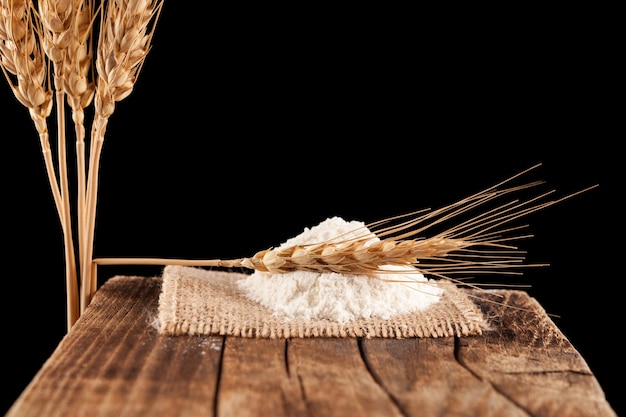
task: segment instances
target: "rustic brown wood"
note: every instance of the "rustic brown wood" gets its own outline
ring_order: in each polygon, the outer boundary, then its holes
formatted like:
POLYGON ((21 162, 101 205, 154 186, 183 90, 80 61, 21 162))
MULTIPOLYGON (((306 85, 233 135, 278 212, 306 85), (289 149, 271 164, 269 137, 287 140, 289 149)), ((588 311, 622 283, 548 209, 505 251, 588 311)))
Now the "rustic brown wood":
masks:
POLYGON ((291 375, 288 366, 286 355, 286 341, 282 339, 248 339, 234 337, 227 338, 222 363, 222 371, 220 377, 220 392, 217 410, 217 415, 246 417, 251 416, 306 416, 306 404, 303 400, 302 393, 297 378, 291 375))
POLYGON ((505 291, 496 293, 482 292, 480 298, 491 299, 494 303, 482 302, 483 308, 492 318, 494 330, 486 333, 483 337, 459 339, 458 360, 478 377, 492 385, 494 390, 509 398, 529 415, 538 416, 608 416, 614 413, 606 401, 601 387, 582 357, 549 318, 537 301, 520 291, 505 291), (516 310, 501 305, 517 306, 516 310))
POLYGON ((431 416, 529 416, 515 405, 516 404, 493 389, 489 383, 480 379, 458 362, 455 356, 455 338, 443 338, 441 339, 408 339, 400 342, 390 339, 375 339, 362 341, 365 361, 369 364, 372 373, 388 391, 405 415, 410 416, 426 415, 431 416))
POLYGON ((101 416, 354 416, 563 416, 616 417, 597 381, 582 358, 549 318, 538 303, 522 291, 474 292, 478 296, 517 307, 508 309, 494 303, 480 302, 481 307, 492 319, 493 329, 478 337, 428 339, 357 339, 353 338, 261 339, 214 336, 160 336, 152 325, 156 315, 161 282, 159 278, 115 277, 101 287, 90 306, 8 412, 7 417, 96 415, 101 416))
POLYGON ((403 415, 384 388, 377 384, 362 360, 357 339, 353 338, 339 339, 293 339, 290 343, 289 364, 301 382, 307 406, 313 416, 399 416, 403 415))

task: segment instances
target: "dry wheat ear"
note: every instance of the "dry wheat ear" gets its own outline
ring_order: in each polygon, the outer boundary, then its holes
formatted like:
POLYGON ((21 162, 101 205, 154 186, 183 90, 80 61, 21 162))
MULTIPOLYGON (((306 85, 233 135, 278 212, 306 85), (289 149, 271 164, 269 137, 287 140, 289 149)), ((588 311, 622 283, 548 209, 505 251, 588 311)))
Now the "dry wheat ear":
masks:
POLYGON ((517 224, 518 220, 538 211, 590 190, 599 185, 592 186, 559 198, 549 198, 556 190, 551 190, 522 199, 514 197, 546 182, 536 181, 515 186, 510 183, 542 164, 537 164, 495 185, 439 209, 425 209, 385 219, 368 224, 361 230, 321 242, 278 249, 269 248, 258 252, 251 257, 228 260, 213 259, 199 260, 156 258, 101 258, 93 260, 95 264, 183 265, 205 267, 243 268, 276 274, 298 271, 331 272, 346 274, 357 274, 380 278, 386 273, 398 273, 392 266, 410 267, 415 272, 433 278, 445 279, 459 285, 477 288, 481 285, 470 283, 477 275, 492 274, 521 274, 520 269, 547 264, 525 264, 525 253, 513 243, 533 236, 523 232, 529 224, 517 224))

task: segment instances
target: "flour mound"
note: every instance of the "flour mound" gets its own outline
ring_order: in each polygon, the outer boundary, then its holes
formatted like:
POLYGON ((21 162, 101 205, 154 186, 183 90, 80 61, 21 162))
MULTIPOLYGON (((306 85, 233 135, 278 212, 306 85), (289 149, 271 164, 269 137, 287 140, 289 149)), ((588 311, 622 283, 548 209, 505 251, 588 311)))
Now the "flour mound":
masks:
MULTIPOLYGON (((378 278, 361 275, 352 275, 298 271, 281 274, 274 274, 256 271, 247 277, 240 280, 236 283, 247 297, 280 315, 295 319, 314 320, 326 319, 335 322, 343 323, 354 320, 375 318, 388 319, 395 315, 424 309, 438 301, 443 291, 433 280, 428 280, 411 267, 401 267, 388 265, 384 269, 398 271, 397 273, 381 273, 378 278)), ((351 237, 371 237, 372 242, 379 240, 362 222, 354 221, 348 222, 339 217, 332 217, 311 228, 305 228, 303 233, 284 242, 278 249, 298 245, 324 242, 337 237, 338 241, 351 237)))

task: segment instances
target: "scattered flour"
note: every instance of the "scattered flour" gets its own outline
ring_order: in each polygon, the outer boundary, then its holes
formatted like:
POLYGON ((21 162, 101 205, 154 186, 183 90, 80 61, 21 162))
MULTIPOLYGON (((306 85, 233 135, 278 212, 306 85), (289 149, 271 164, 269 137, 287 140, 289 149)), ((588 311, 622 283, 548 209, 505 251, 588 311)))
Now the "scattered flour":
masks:
MULTIPOLYGON (((433 281, 416 272, 401 273, 408 270, 416 271, 410 267, 385 266, 385 269, 398 269, 398 274, 383 273, 378 279, 362 275, 347 275, 335 273, 321 273, 301 271, 282 274, 272 274, 257 271, 236 283, 248 298, 285 317, 309 320, 325 319, 341 323, 359 319, 376 318, 387 319, 398 314, 421 310, 438 301, 443 290, 433 281)), ((379 240, 366 227, 364 223, 355 221, 347 222, 339 217, 332 217, 311 228, 305 228, 303 233, 284 242, 278 249, 296 245, 317 243, 331 239, 340 235, 344 238, 359 231, 359 236, 371 234, 373 241, 379 240)))

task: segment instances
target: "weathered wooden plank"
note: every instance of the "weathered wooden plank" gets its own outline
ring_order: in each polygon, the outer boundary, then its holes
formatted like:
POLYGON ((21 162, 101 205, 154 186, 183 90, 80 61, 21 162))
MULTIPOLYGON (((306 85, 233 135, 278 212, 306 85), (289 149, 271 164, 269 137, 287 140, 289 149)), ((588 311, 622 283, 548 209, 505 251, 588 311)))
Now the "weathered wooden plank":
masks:
POLYGON ((151 415, 177 416, 212 415, 214 402, 223 337, 192 338, 167 338, 159 336, 150 323, 154 319, 160 286, 158 280, 149 278, 126 278, 122 280, 115 280, 101 288, 90 307, 76 324, 71 333, 63 339, 53 354, 9 411, 7 417, 25 416, 42 417, 92 415, 121 417, 126 416, 151 415))
POLYGON ((291 374, 286 353, 286 348, 289 342, 283 339, 248 339, 233 337, 226 340, 222 361, 222 368, 219 386, 217 408, 217 415, 223 416, 256 417, 307 416, 306 406, 298 379, 291 374))
POLYGON ((448 337, 439 339, 371 339, 362 341, 364 357, 373 375, 388 392, 406 416, 503 416, 529 416, 524 411, 496 390, 487 382, 481 380, 459 363, 455 357, 455 338, 448 337))
POLYGON ((369 372, 361 356, 356 338, 334 339, 310 338, 312 339, 291 339, 288 354, 290 371, 300 382, 309 413, 313 416, 384 416, 388 417, 403 416, 402 412, 384 389, 380 386, 369 372))
POLYGON ((93 302, 9 411, 6 417, 55 416, 232 416, 346 416, 416 416, 420 415, 493 416, 499 415, 616 417, 596 380, 583 359, 536 302, 522 291, 480 292, 479 296, 514 305, 519 309, 504 309, 497 304, 480 303, 493 322, 493 329, 478 337, 429 339, 337 339, 321 338, 299 339, 253 339, 210 336, 162 337, 151 324, 156 316, 161 282, 159 278, 119 277, 110 280, 97 292, 93 302))
POLYGON ((609 405, 599 384, 584 360, 551 320, 537 301, 524 292, 518 291, 481 292, 480 297, 494 302, 480 302, 481 307, 492 320, 493 330, 478 338, 459 338, 458 360, 478 377, 492 385, 497 390, 532 416, 607 417, 617 417, 609 405), (505 308, 502 304, 513 306, 505 308))

